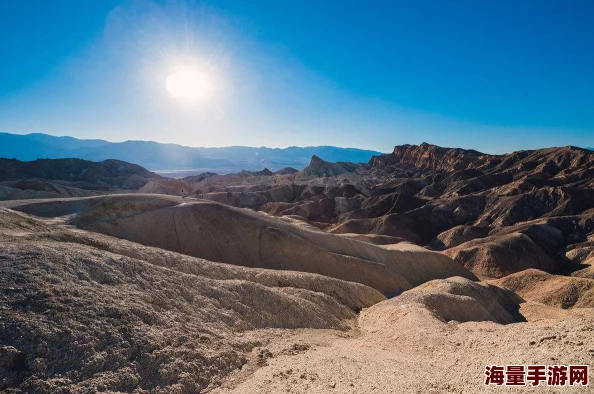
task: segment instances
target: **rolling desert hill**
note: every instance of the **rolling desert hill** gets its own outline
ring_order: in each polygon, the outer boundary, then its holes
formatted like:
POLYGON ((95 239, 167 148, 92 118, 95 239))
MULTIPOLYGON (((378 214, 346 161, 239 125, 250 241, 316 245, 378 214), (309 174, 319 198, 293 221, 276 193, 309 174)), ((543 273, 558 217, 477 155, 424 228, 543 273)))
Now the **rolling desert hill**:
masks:
MULTIPOLYGON (((1 393, 51 393, 126 392, 139 393, 451 393, 500 392, 502 388, 484 386, 486 365, 593 365, 594 346, 594 152, 570 146, 494 155, 468 150, 423 144, 396 146, 391 154, 373 156, 368 162, 326 161, 314 153, 302 170, 269 168, 225 174, 206 173, 180 179, 164 178, 139 166, 115 160, 92 162, 74 159, 0 160, 0 389, 1 393)), ((573 394, 592 391, 587 387, 564 387, 562 391, 573 394)), ((526 393, 526 387, 504 388, 511 393, 526 393)), ((542 386, 533 391, 553 393, 559 389, 542 386)))
POLYGON ((82 229, 130 240, 148 246, 152 246, 214 261, 243 266, 316 273, 369 286, 388 296, 393 296, 430 280, 458 276, 475 279, 474 275, 446 256, 404 243, 389 248, 304 227, 300 227, 274 217, 213 202, 154 195, 135 194, 76 199, 46 200, 42 202, 12 202, 9 206, 14 210, 43 217, 69 216, 68 223, 82 229))

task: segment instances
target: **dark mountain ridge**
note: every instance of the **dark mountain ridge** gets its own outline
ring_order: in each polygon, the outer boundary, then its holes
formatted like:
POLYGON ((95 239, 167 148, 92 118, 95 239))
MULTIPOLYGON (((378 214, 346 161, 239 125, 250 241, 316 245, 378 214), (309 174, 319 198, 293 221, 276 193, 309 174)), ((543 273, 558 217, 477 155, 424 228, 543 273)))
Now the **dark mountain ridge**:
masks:
POLYGON ((435 173, 440 172, 459 172, 460 180, 474 177, 484 174, 507 174, 515 178, 530 175, 544 179, 559 177, 580 178, 579 174, 593 167, 594 161, 594 153, 590 150, 573 146, 557 147, 534 150, 526 150, 498 155, 485 154, 474 150, 468 150, 457 148, 445 148, 425 143, 419 145, 409 145, 395 146, 393 153, 375 156, 368 163, 373 168, 379 168, 397 165, 405 165, 410 167, 435 173))
POLYGON ((14 159, 0 159, 0 182, 27 180, 43 180, 52 181, 59 184, 75 186, 91 190, 119 188, 126 189, 136 189, 142 186, 151 179, 161 179, 159 175, 149 171, 138 165, 116 160, 106 160, 99 162, 91 162, 84 159, 40 159, 32 161, 21 161, 14 159))

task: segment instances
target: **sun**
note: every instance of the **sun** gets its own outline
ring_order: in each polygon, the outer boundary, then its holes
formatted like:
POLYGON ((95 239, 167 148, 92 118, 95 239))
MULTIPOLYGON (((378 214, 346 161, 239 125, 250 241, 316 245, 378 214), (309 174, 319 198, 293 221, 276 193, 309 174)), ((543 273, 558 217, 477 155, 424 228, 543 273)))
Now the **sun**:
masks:
POLYGON ((169 75, 166 80, 166 87, 171 96, 178 99, 189 100, 196 100, 203 101, 209 99, 212 93, 212 83, 206 74, 197 70, 190 68, 182 68, 169 75))

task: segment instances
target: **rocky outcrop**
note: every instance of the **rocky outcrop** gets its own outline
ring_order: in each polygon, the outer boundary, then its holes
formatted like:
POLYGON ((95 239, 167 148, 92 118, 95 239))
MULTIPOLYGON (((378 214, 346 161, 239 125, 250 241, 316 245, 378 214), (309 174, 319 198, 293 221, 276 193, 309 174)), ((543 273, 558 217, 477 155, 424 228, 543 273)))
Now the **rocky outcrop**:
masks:
POLYGON ((295 179, 298 180, 304 180, 315 177, 330 177, 347 173, 353 172, 357 169, 358 165, 351 163, 343 162, 333 163, 327 162, 315 155, 311 159, 310 164, 298 173, 295 179))
POLYGON ((370 160, 370 165, 377 167, 382 167, 402 163, 408 164, 418 168, 425 169, 448 171, 453 171, 467 169, 475 166, 475 163, 479 163, 487 159, 489 156, 474 150, 468 150, 456 148, 445 148, 425 143, 419 145, 404 145, 396 146, 391 154, 375 156, 370 160))
POLYGON ((501 155, 490 155, 471 150, 456 148, 446 148, 424 143, 420 145, 406 145, 396 146, 391 154, 375 156, 368 163, 373 167, 388 167, 396 165, 407 165, 420 169, 444 172, 448 173, 465 170, 472 170, 473 178, 488 175, 500 174, 500 176, 511 175, 515 180, 521 177, 530 176, 541 179, 549 179, 558 184, 566 184, 585 181, 588 185, 592 186, 592 167, 594 163, 594 152, 573 146, 526 151, 522 151, 501 155))

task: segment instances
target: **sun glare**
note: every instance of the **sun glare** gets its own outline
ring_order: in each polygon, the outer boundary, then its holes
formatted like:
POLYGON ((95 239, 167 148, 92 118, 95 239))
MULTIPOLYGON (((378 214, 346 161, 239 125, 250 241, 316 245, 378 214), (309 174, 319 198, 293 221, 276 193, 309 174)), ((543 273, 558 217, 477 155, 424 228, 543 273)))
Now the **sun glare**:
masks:
POLYGON ((166 80, 166 86, 171 96, 178 99, 191 100, 198 100, 202 101, 208 99, 212 93, 212 86, 211 82, 206 74, 190 68, 181 69, 169 75, 166 80))

